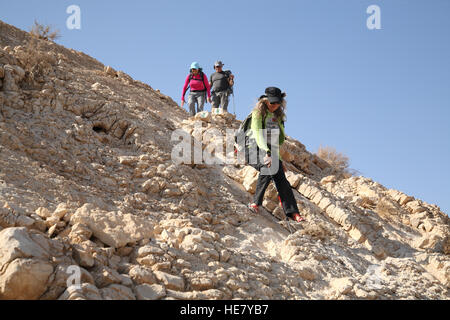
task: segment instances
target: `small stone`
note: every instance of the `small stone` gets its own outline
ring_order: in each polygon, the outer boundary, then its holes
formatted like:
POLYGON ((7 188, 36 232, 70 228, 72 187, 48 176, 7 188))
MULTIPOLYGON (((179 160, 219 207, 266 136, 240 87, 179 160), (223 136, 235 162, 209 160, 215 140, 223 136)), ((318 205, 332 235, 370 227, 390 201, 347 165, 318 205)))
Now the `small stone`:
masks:
POLYGON ((38 207, 40 208, 36 209, 35 213, 42 218, 47 218, 51 217, 52 214, 47 208, 43 207, 38 207))
POLYGON ((345 278, 341 278, 333 279, 330 283, 332 288, 334 288, 337 293, 344 295, 350 293, 350 292, 353 288, 353 281, 348 277, 343 277, 345 278))
POLYGON ((184 279, 181 277, 173 275, 160 271, 155 271, 154 273, 156 277, 159 281, 163 282, 166 288, 178 291, 183 291, 184 289, 184 279))
POLYGON ((135 287, 136 297, 137 295, 138 300, 157 300, 165 296, 166 295, 166 291, 164 287, 164 286, 156 284, 150 285, 146 284, 142 284, 135 287))
POLYGON ((230 259, 231 255, 231 253, 227 250, 224 249, 220 251, 220 262, 226 262, 230 259))
POLYGON ((214 289, 214 283, 212 279, 208 278, 195 278, 191 280, 191 285, 194 290, 198 290, 201 291, 210 289, 214 289))
POLYGON ((53 216, 58 218, 59 219, 63 218, 67 213, 71 210, 66 203, 60 203, 55 210, 52 215, 53 216))
POLYGON ((134 283, 139 284, 152 284, 156 283, 156 279, 151 269, 146 268, 146 267, 139 266, 135 266, 130 269, 129 274, 130 278, 132 279, 134 283))
POLYGON ((99 290, 104 300, 136 300, 136 298, 131 289, 123 285, 117 284, 112 284, 107 287, 99 290))
POLYGON ((297 271, 299 275, 302 279, 312 281, 316 279, 316 275, 312 269, 308 267, 300 267, 297 271))

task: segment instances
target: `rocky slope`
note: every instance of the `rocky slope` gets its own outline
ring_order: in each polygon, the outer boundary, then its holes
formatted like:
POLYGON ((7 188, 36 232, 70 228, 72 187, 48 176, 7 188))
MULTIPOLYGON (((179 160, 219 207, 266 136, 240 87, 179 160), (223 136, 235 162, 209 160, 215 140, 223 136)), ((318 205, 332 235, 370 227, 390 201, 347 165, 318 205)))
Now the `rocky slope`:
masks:
POLYGON ((289 234, 286 223, 278 220, 282 213, 276 201, 276 190, 269 186, 262 214, 252 214, 245 208, 255 187, 257 175, 253 168, 236 165, 196 165, 174 164, 171 155, 175 142, 171 140, 172 132, 180 129, 205 143, 214 138, 209 134, 212 129, 224 132, 225 128, 235 128, 240 124, 231 114, 191 117, 169 97, 120 71, 115 70, 82 53, 45 41, 31 41, 29 34, 0 21, 0 299, 390 299, 449 299, 450 265, 449 218, 439 208, 396 190, 391 190, 365 177, 341 177, 325 162, 307 151, 301 143, 289 138, 281 152, 288 163, 288 176, 307 222, 294 226, 294 234, 289 234))

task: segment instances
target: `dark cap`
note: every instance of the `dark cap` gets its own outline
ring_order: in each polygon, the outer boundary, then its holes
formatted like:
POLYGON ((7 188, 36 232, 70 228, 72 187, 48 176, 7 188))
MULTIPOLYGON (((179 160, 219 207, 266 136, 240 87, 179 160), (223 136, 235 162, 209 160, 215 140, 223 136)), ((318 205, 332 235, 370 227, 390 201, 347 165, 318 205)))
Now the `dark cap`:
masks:
POLYGON ((265 91, 265 95, 266 95, 270 103, 281 103, 283 98, 283 95, 280 89, 275 87, 267 87, 265 91))

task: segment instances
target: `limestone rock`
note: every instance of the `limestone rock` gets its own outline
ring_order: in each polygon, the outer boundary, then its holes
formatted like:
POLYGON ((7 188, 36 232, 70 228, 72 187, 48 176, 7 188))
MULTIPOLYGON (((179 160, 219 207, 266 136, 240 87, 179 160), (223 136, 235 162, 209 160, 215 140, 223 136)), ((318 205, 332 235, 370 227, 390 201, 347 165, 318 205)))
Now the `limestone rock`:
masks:
POLYGON ((48 262, 39 260, 18 258, 8 264, 5 270, 0 277, 0 299, 15 299, 26 300, 37 299, 46 291, 50 275, 53 273, 53 266, 48 262))
POLYGON ((296 270, 298 274, 302 279, 312 281, 316 279, 316 275, 314 271, 311 268, 307 267, 300 267, 296 270))
POLYGON ((198 120, 204 121, 207 122, 211 122, 212 118, 211 113, 207 111, 202 111, 197 113, 194 118, 198 120))
POLYGON ((195 278, 191 280, 191 285, 194 290, 202 291, 205 290, 214 289, 214 283, 213 279, 209 278, 205 278, 199 277, 200 278, 195 278))
POLYGON ((40 208, 36 209, 36 214, 42 218, 46 219, 47 218, 51 217, 52 214, 47 208, 43 207, 38 207, 40 208))
POLYGON ((254 193, 256 189, 256 185, 258 177, 258 171, 252 167, 251 166, 247 166, 242 170, 241 175, 243 177, 243 181, 242 183, 244 187, 248 192, 253 193, 254 193))
POLYGON ((130 279, 131 278, 135 284, 147 284, 152 285, 150 284, 155 284, 157 280, 151 269, 141 266, 133 266, 129 272, 130 279))
POLYGON ((151 238, 153 235, 153 230, 154 224, 147 219, 130 214, 125 214, 118 212, 105 212, 93 210, 86 210, 83 206, 82 210, 78 209, 72 217, 70 221, 72 225, 78 223, 85 224, 92 231, 93 235, 109 246, 116 248, 122 247, 129 243, 135 242, 145 238, 151 238))
POLYGON ((154 273, 157 279, 163 283, 167 289, 170 289, 178 291, 183 291, 184 289, 184 280, 182 277, 173 275, 163 272, 159 271, 155 271, 154 273))
POLYGON ((69 286, 64 292, 57 300, 103 300, 101 294, 99 290, 95 285, 88 283, 84 283, 79 286, 75 285, 69 286))
POLYGON ((13 261, 14 259, 21 258, 33 258, 45 261, 49 259, 51 252, 50 243, 45 237, 38 233, 30 233, 26 228, 20 227, 13 228, 6 228, 0 232, 0 266, 2 267, 13 261))
POLYGON ((93 247, 87 240, 86 242, 78 244, 77 243, 73 244, 72 251, 73 249, 73 256, 74 258, 80 266, 85 267, 89 267, 87 268, 94 266, 95 261, 94 258, 95 249, 93 247))
POLYGON ((166 291, 164 287, 164 286, 156 284, 151 285, 147 284, 143 284, 142 285, 138 285, 135 289, 136 295, 139 300, 157 300, 166 296, 166 291))
POLYGON ((131 289, 125 286, 118 284, 112 284, 107 287, 102 289, 100 289, 100 293, 104 301, 105 300, 136 300, 136 298, 134 294, 131 289))
POLYGON ((287 171, 286 173, 286 177, 292 188, 297 188, 301 180, 302 179, 300 175, 295 174, 290 171, 287 171))
POLYGON ((347 294, 351 291, 353 287, 353 283, 352 279, 348 277, 343 277, 345 278, 338 278, 332 279, 331 283, 331 287, 339 294, 345 295, 347 294))

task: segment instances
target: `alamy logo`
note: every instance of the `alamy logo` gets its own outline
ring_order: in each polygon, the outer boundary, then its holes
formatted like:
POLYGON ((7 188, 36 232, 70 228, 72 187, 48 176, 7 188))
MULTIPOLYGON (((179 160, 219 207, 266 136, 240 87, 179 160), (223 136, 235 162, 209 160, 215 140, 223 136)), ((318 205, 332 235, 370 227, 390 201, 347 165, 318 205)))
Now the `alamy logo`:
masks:
POLYGON ((366 24, 368 29, 371 30, 377 29, 377 30, 381 29, 381 11, 379 6, 375 5, 371 5, 366 9, 367 14, 371 14, 367 19, 367 20, 366 24))
POLYGON ((369 289, 380 289, 383 287, 382 282, 382 274, 381 272, 383 268, 383 266, 374 264, 376 265, 370 265, 367 270, 366 287, 369 289))
POLYGON ((67 287, 73 287, 73 285, 76 289, 80 289, 81 287, 81 270, 79 266, 75 265, 70 265, 67 269, 66 273, 70 275, 67 279, 66 282, 67 287))
POLYGON ((81 29, 81 10, 79 6, 75 5, 71 5, 67 7, 66 12, 66 13, 71 15, 66 19, 66 25, 69 30, 77 29, 81 29))

